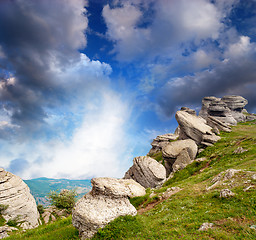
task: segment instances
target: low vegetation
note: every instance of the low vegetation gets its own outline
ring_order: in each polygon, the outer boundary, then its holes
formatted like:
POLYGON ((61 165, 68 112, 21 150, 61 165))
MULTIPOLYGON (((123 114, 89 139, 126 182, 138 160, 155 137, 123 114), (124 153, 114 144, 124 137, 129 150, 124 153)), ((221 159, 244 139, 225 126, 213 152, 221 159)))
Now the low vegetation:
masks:
POLYGON ((75 189, 71 190, 67 190, 65 189, 60 192, 56 191, 51 191, 48 196, 49 199, 51 204, 52 205, 60 209, 64 209, 68 212, 66 213, 71 213, 72 209, 73 208, 76 201, 77 193, 75 189))
MULTIPOLYGON (((248 123, 242 123, 235 127, 231 133, 221 133, 222 139, 213 146, 205 149, 198 157, 203 158, 202 161, 196 161, 179 172, 175 173, 174 177, 166 182, 162 188, 153 190, 147 189, 147 195, 131 199, 131 203, 138 209, 139 214, 134 217, 130 216, 120 217, 115 220, 102 229, 100 229, 93 239, 207 239, 256 239, 256 179, 251 177, 252 171, 256 172, 256 121, 248 123), (213 188, 208 188, 213 185, 213 180, 218 174, 231 168, 241 170, 231 179, 225 181, 213 188), (161 197, 164 192, 171 187, 179 187, 181 190, 169 198, 165 199, 161 197), (235 195, 228 198, 220 198, 220 190, 225 188, 230 188, 235 195), (199 231, 200 226, 205 222, 213 223, 213 228, 206 231, 199 231), (246 150, 240 153, 235 152, 239 148, 246 150)), ((40 227, 22 234, 16 234, 6 239, 78 239, 78 232, 71 224, 71 218, 64 219, 55 223, 40 227)))

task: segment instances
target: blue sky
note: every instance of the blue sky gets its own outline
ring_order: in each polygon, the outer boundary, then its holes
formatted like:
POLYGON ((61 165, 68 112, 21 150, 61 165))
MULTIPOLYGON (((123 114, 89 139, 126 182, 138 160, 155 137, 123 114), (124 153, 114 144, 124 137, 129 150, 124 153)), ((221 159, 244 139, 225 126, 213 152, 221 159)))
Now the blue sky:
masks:
POLYGON ((122 177, 124 173, 132 164, 132 159, 136 156, 148 154, 150 143, 157 135, 174 131, 177 126, 174 115, 180 107, 185 106, 199 110, 203 96, 215 95, 219 97, 231 94, 242 95, 250 101, 246 108, 253 113, 256 109, 256 26, 256 0, 158 0, 90 0, 46 0, 42 1, 30 0, 2 0, 0 6, 0 166, 26 179, 40 177, 83 179, 101 176, 122 177))

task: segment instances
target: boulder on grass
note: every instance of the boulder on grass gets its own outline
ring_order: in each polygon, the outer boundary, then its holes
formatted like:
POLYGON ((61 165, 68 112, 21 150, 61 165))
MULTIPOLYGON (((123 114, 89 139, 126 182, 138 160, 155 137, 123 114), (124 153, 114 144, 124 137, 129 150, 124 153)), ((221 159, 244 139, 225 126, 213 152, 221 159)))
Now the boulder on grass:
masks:
POLYGON ((116 218, 120 216, 130 215, 134 216, 137 214, 137 210, 135 208, 130 202, 128 198, 130 196, 141 196, 145 195, 145 189, 137 183, 131 179, 98 178, 95 178, 91 180, 92 186, 92 190, 79 200, 75 205, 72 212, 72 224, 79 230, 79 234, 82 239, 92 238, 99 228, 103 228, 110 222, 116 218))
POLYGON ((206 120, 201 117, 196 116, 188 113, 184 111, 177 111, 175 116, 177 121, 179 124, 180 133, 179 134, 179 139, 191 139, 195 141, 197 145, 203 144, 204 145, 210 145, 215 142, 219 139, 212 131, 212 127, 208 126, 206 120))
POLYGON ((26 229, 36 228, 39 224, 39 214, 36 203, 34 198, 31 194, 29 188, 21 178, 11 173, 6 171, 2 168, 0 168, 0 204, 7 207, 2 213, 2 215, 6 221, 13 220, 17 222, 19 227, 26 229))
POLYGON ((135 157, 133 161, 133 165, 125 174, 124 179, 132 179, 139 183, 141 185, 146 188, 154 188, 163 184, 166 179, 166 171, 164 166, 160 163, 159 163, 154 159, 147 156, 141 156, 139 157, 135 157))

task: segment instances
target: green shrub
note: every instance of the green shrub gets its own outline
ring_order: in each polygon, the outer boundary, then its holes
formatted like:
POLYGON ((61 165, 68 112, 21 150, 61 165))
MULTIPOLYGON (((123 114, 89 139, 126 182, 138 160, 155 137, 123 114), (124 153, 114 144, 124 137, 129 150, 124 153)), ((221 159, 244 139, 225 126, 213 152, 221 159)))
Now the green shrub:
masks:
POLYGON ((44 206, 40 204, 38 205, 37 206, 38 212, 41 214, 45 213, 44 212, 44 206))
POLYGON ((18 220, 17 216, 16 218, 12 219, 9 219, 7 223, 8 226, 13 227, 17 227, 19 223, 18 220))
POLYGON ((48 197, 51 203, 51 205, 53 205, 60 209, 64 209, 69 213, 71 213, 72 209, 74 206, 76 199, 77 194, 76 190, 68 190, 64 189, 59 193, 56 191, 51 191, 48 195, 48 197))
POLYGON ((2 212, 6 210, 8 207, 8 205, 6 205, 0 204, 0 214, 2 214, 2 212))

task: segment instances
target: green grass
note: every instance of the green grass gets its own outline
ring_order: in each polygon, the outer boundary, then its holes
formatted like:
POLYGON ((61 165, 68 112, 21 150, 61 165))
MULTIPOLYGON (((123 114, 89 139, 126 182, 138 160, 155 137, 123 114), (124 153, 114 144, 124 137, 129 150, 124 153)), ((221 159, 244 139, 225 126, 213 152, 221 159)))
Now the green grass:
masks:
POLYGON ((9 237, 4 239, 9 240, 17 240, 21 239, 38 240, 66 240, 79 239, 79 237, 78 230, 73 227, 72 225, 71 216, 69 217, 47 225, 43 225, 38 227, 38 228, 30 230, 28 230, 24 233, 14 233, 9 237))
MULTIPOLYGON (((147 194, 144 196, 130 199, 131 203, 138 209, 144 208, 150 203, 158 200, 158 204, 148 211, 134 217, 130 216, 120 217, 115 220, 102 229, 100 229, 93 239, 184 239, 188 240, 197 239, 225 239, 229 240, 236 239, 256 239, 256 230, 249 227, 256 224, 256 180, 249 179, 246 172, 239 172, 236 176, 231 186, 218 186, 208 191, 205 189, 213 184, 211 181, 219 173, 231 168, 240 169, 247 171, 256 171, 256 126, 255 121, 250 123, 243 123, 233 128, 232 133, 221 133, 222 139, 213 146, 205 149, 198 157, 206 157, 206 160, 202 162, 195 162, 175 174, 173 178, 166 182, 162 188, 153 190, 147 189, 147 194), (175 186, 183 189, 166 200, 161 200, 161 195, 166 189, 175 186), (236 195, 227 199, 218 197, 221 188, 230 188, 236 195), (214 229, 209 230, 202 232, 197 230, 205 222, 210 222, 214 224, 214 229), (233 153, 239 146, 249 151, 239 154, 233 153), (255 186, 247 191, 243 191, 249 185, 255 186), (152 192, 156 195, 149 197, 152 192)), ((11 238, 6 239, 78 239, 78 233, 72 225, 70 218, 49 225, 40 227, 22 234, 16 234, 11 238)), ((227 181, 226 184, 232 183, 227 181)))

